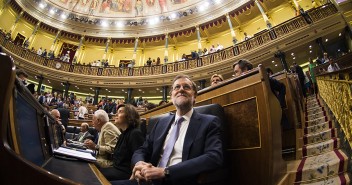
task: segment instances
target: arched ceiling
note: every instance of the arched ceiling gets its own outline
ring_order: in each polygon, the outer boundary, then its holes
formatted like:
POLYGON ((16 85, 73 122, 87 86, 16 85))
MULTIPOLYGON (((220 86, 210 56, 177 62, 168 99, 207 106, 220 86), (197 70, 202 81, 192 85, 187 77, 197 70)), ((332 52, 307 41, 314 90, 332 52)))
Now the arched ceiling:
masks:
MULTIPOLYGON (((259 11, 258 8, 252 8, 255 4, 253 0, 157 0, 66 0, 16 0, 17 4, 26 12, 42 23, 67 32, 83 35, 97 37, 126 38, 155 36, 187 30, 195 31, 195 25, 206 26, 215 22, 225 22, 227 12, 236 19, 231 20, 234 26, 239 26, 244 20, 249 20, 254 16, 258 16, 259 11), (140 15, 137 10, 140 10, 140 15), (143 7, 141 10, 140 5, 143 7)), ((260 0, 265 12, 285 2, 274 0, 268 1, 260 0)), ((229 29, 227 25, 225 29, 229 29)))

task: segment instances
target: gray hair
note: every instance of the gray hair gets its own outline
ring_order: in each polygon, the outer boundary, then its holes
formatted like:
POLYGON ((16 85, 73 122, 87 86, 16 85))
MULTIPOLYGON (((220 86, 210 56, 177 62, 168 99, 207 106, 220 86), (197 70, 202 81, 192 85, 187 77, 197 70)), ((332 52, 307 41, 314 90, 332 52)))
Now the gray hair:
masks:
POLYGON ((105 123, 109 121, 109 118, 107 113, 103 110, 97 110, 96 112, 95 110, 94 116, 102 122, 105 123))

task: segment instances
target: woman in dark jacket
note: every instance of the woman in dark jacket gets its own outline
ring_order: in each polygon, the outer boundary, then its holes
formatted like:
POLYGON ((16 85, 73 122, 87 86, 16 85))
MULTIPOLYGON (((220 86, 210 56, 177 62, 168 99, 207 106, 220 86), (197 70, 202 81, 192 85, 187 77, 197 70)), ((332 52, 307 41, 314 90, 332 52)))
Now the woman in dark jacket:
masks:
POLYGON ((129 104, 122 104, 118 106, 117 111, 115 118, 115 124, 122 132, 115 147, 113 158, 113 167, 108 168, 100 169, 102 173, 109 181, 116 180, 122 180, 129 179, 131 175, 132 171, 131 164, 131 159, 134 152, 136 150, 142 145, 144 141, 144 137, 139 127, 140 121, 140 117, 137 111, 133 105, 129 104))

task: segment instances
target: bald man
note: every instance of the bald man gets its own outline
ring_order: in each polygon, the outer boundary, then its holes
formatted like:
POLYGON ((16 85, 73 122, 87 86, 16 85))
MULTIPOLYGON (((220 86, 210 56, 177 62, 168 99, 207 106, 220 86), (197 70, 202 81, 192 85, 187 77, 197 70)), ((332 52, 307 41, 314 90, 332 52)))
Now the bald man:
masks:
POLYGON ((80 130, 81 132, 72 140, 77 141, 78 141, 83 143, 86 139, 89 139, 93 140, 94 136, 91 135, 88 131, 89 131, 89 127, 88 123, 85 122, 81 124, 80 130))
POLYGON ((50 112, 51 114, 54 118, 56 123, 55 124, 56 131, 56 135, 58 138, 58 143, 56 144, 61 145, 66 145, 66 140, 65 133, 66 131, 64 125, 61 123, 60 118, 60 112, 56 109, 54 109, 50 112))

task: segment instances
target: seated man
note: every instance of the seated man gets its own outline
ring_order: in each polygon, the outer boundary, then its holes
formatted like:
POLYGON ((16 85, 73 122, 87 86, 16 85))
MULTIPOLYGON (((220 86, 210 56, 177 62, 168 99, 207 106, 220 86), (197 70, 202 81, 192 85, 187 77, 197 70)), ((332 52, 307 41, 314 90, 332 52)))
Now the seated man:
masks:
POLYGON ((88 139, 84 142, 85 146, 90 149, 96 152, 97 154, 96 159, 97 157, 97 165, 100 167, 104 168, 108 167, 112 167, 113 163, 112 154, 113 156, 114 148, 121 133, 116 126, 109 122, 109 118, 107 113, 103 110, 98 110, 94 113, 92 123, 95 128, 99 133, 98 141, 96 145, 92 140, 88 139))
POLYGON ((93 140, 94 136, 91 135, 88 131, 89 131, 89 127, 88 123, 85 122, 81 124, 80 130, 81 132, 72 140, 74 141, 78 141, 83 143, 86 139, 90 139, 93 140))
POLYGON ((247 60, 246 59, 242 59, 238 61, 233 64, 234 75, 237 77, 252 69, 253 69, 253 65, 247 60))
POLYGON ((222 75, 215 74, 213 75, 212 76, 210 80, 211 84, 211 86, 214 86, 220 83, 224 80, 222 76, 222 75))
POLYGON ((222 142, 220 136, 220 121, 218 117, 197 113, 193 108, 197 94, 197 86, 187 75, 179 75, 174 78, 171 93, 171 99, 176 108, 176 114, 171 114, 161 118, 155 126, 144 143, 142 147, 135 151, 131 161, 134 166, 130 180, 118 181, 113 181, 112 184, 145 184, 141 182, 152 182, 152 184, 163 184, 188 185, 197 184, 197 178, 201 173, 217 169, 221 167, 223 162, 222 142))

